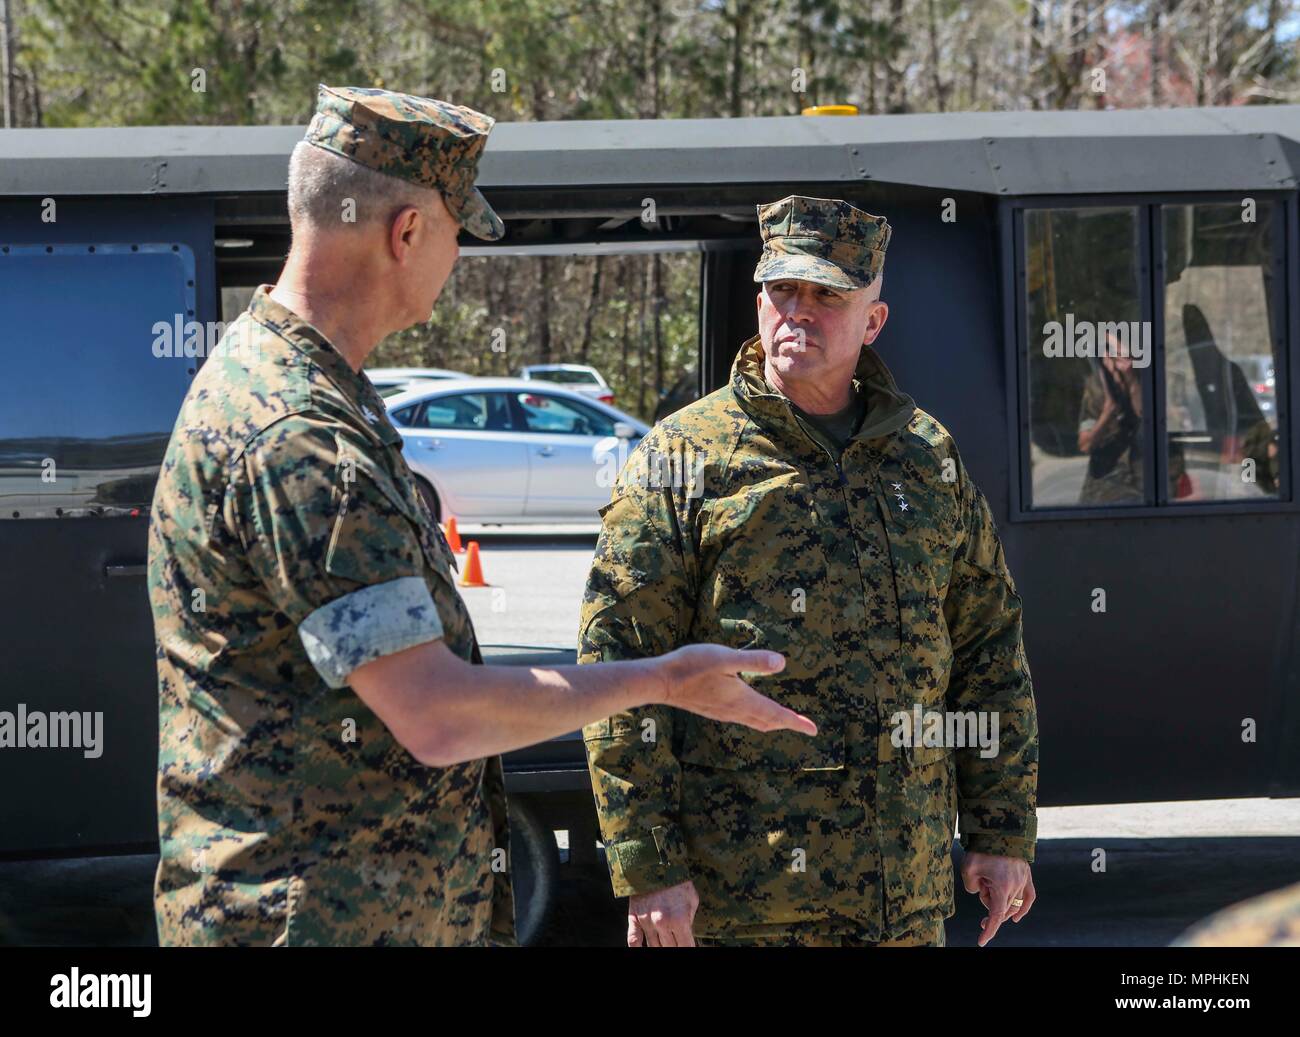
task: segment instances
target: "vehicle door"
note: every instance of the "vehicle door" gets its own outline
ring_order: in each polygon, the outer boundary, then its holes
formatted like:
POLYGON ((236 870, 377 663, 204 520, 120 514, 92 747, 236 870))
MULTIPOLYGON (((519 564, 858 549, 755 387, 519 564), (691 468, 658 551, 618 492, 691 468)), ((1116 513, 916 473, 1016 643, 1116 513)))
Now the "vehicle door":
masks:
POLYGON ((400 428, 406 443, 405 456, 412 469, 430 480, 442 499, 444 515, 454 515, 460 520, 499 521, 524 515, 529 476, 529 452, 520 433, 514 428, 515 418, 504 393, 467 392, 433 396, 420 403, 410 424, 400 428))
POLYGON ((527 447, 530 469, 527 514, 534 518, 546 517, 561 521, 598 521, 597 510, 609 501, 612 484, 606 473, 611 468, 595 457, 595 446, 614 435, 614 419, 582 401, 546 391, 518 391, 511 393, 511 401, 527 447))

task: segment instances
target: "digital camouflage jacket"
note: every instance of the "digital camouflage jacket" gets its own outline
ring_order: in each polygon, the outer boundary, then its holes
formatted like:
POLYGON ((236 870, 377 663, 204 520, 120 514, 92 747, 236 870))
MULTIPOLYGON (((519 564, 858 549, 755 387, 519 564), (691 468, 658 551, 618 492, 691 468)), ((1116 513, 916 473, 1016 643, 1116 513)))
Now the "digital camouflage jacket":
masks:
POLYGON ((701 900, 694 931, 702 935, 756 935, 775 930, 857 933, 883 940, 954 911, 951 842, 958 821, 965 849, 1033 860, 1036 826, 1037 728, 1032 686, 1021 638, 1021 606, 985 499, 969 478, 948 432, 901 393, 875 351, 864 349, 854 382, 869 410, 838 462, 803 431, 786 400, 767 386, 758 336, 743 344, 726 386, 660 422, 631 455, 602 514, 603 524, 580 615, 580 663, 652 656, 698 641, 774 649, 788 658, 782 673, 753 678, 752 686, 816 721, 819 734, 761 733, 657 706, 620 713, 583 730, 614 894, 639 894, 692 880, 701 900), (921 711, 997 714, 998 752, 906 741, 897 719, 921 711))
POLYGON ((273 300, 263 285, 195 378, 177 419, 154 497, 150 525, 148 585, 156 633, 160 731, 158 793, 160 853, 154 900, 161 944, 422 945, 513 943, 513 904, 504 862, 508 839, 503 774, 498 757, 434 769, 417 761, 346 683, 349 673, 364 662, 440 637, 463 659, 479 661, 471 620, 452 580, 453 558, 420 496, 378 392, 310 325, 273 300))

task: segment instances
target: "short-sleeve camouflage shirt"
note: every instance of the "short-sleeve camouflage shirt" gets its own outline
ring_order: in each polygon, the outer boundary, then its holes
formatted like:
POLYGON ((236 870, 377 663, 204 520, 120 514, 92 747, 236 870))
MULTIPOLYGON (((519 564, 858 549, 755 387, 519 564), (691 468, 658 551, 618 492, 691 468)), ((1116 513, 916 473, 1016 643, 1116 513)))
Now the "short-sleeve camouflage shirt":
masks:
POLYGON ((161 852, 154 899, 162 944, 421 945, 513 943, 513 904, 507 873, 497 866, 508 841, 503 775, 498 757, 439 769, 419 763, 348 686, 349 673, 365 662, 441 637, 463 659, 479 661, 473 628, 453 581, 454 558, 425 506, 378 393, 315 328, 272 299, 263 285, 200 370, 181 408, 158 481, 150 521, 148 586, 155 627, 160 706, 158 803, 161 852))

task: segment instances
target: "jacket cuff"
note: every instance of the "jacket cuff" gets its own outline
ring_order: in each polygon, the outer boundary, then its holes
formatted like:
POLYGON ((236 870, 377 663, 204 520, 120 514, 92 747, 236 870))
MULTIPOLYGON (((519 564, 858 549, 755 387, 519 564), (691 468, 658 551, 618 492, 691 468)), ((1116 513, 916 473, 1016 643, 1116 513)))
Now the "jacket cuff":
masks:
POLYGON ((966 853, 981 853, 1025 860, 1028 863, 1034 863, 1035 841, 1016 837, 998 836, 976 833, 970 835, 962 834, 959 841, 966 853))
POLYGON ((654 827, 649 835, 625 840, 606 845, 606 856, 611 877, 614 895, 619 897, 646 894, 682 883, 690 879, 685 844, 675 824, 654 827))
POLYGON ((1027 813, 1021 808, 1007 802, 978 800, 965 803, 959 813, 959 838, 964 850, 968 852, 986 853, 1022 859, 1032 864, 1037 833, 1037 816, 1032 809, 1027 813))

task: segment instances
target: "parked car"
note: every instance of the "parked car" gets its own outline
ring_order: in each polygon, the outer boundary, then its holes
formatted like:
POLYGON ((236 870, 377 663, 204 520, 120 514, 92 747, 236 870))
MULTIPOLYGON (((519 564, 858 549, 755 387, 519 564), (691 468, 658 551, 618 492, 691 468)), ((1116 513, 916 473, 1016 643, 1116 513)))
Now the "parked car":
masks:
POLYGON ((519 377, 528 380, 540 380, 562 385, 598 401, 612 406, 615 398, 613 391, 600 373, 594 367, 574 364, 527 365, 519 371, 519 377))
POLYGON ((465 379, 474 377, 464 373, 441 368, 363 368, 363 371, 384 398, 429 381, 438 381, 452 379, 465 379))
POLYGON ((498 524, 598 521, 597 509, 608 503, 613 483, 628 454, 650 429, 641 421, 572 389, 545 382, 498 378, 472 378, 443 381, 412 388, 385 400, 392 420, 403 437, 405 456, 434 515, 440 520, 450 513, 462 521, 498 524))

